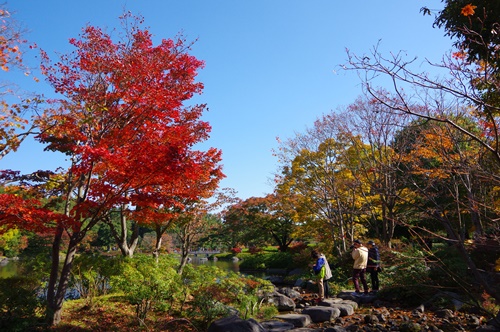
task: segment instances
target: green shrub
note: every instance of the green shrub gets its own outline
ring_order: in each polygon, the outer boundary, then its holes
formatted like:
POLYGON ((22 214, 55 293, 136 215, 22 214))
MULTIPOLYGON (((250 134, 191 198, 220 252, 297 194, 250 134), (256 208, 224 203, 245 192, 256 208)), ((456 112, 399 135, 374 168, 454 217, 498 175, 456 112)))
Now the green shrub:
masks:
POLYGON ((255 270, 273 268, 291 268, 295 267, 293 261, 292 254, 287 252, 274 252, 272 253, 264 253, 246 256, 240 264, 240 269, 247 270, 255 270))
POLYGON ((310 264, 313 262, 311 258, 311 254, 310 250, 303 250, 296 253, 295 254, 292 250, 290 253, 292 254, 292 263, 293 267, 304 268, 302 269, 310 270, 310 264))
POLYGON ((190 303, 187 313, 188 317, 195 321, 201 329, 205 330, 213 320, 226 316, 232 311, 238 310, 244 318, 262 316, 262 308, 259 298, 259 294, 266 291, 270 291, 274 288, 270 282, 252 277, 243 277, 242 275, 221 270, 213 266, 203 266, 187 269, 183 277, 188 286, 191 295, 193 299, 190 303))
POLYGON ((101 296, 107 294, 110 289, 110 281, 111 277, 118 274, 118 270, 119 260, 112 257, 106 257, 98 255, 93 255, 83 254, 75 258, 70 278, 70 286, 78 291, 81 298, 86 300, 86 305, 92 307, 97 296, 101 296))
POLYGON ((279 312, 277 308, 274 304, 269 304, 271 305, 263 305, 261 309, 260 310, 260 314, 258 317, 258 318, 267 320, 271 319, 277 315, 279 314, 279 312))
POLYGON ((0 252, 4 252, 2 254, 8 257, 13 257, 17 256, 27 247, 28 241, 27 236, 23 235, 21 231, 17 229, 9 229, 0 234, 0 252))
POLYGON ((421 304, 423 300, 427 300, 429 295, 435 293, 432 280, 430 278, 430 270, 428 257, 425 252, 415 247, 407 246, 398 251, 385 252, 383 268, 383 272, 379 274, 380 283, 382 291, 379 295, 384 298, 394 301, 401 301, 411 305, 416 305, 421 304))
POLYGON ((35 276, 20 275, 20 276, 2 279, 0 279, 0 330, 5 331, 28 331, 38 324, 38 320, 41 316, 43 312, 43 304, 39 296, 41 290, 40 280, 35 276))
POLYGON ((291 253, 285 252, 276 252, 278 253, 273 253, 268 255, 267 257, 267 261, 266 263, 269 268, 291 268, 291 262, 293 262, 292 255, 291 253))
POLYGON ((279 251, 278 247, 274 246, 265 246, 267 247, 263 247, 263 250, 267 252, 277 252, 279 251))
POLYGON ((236 256, 239 260, 243 260, 243 261, 250 258, 250 257, 254 257, 253 256, 250 252, 243 252, 236 255, 236 256))
POLYGON ((445 245, 443 246, 438 246, 434 253, 435 258, 433 259, 429 265, 429 276, 434 285, 445 287, 457 287, 456 280, 467 280, 467 265, 459 253, 457 247, 445 245), (452 273, 453 278, 449 277, 452 273))
POLYGON ((213 257, 222 260, 231 260, 232 257, 234 257, 234 254, 230 252, 224 252, 226 253, 221 253, 213 255, 213 257))
POLYGON ((177 273, 175 268, 178 262, 166 256, 161 256, 158 263, 152 256, 137 256, 132 259, 128 259, 124 260, 121 266, 121 273, 112 277, 111 280, 112 287, 123 292, 130 303, 136 306, 136 315, 142 326, 146 318, 148 312, 153 309, 157 310, 168 311, 170 308, 169 304, 173 303, 176 297, 180 297, 179 291, 180 277, 177 273))
POLYGON ((252 255, 247 257, 243 259, 239 266, 241 270, 256 270, 265 269, 267 268, 266 263, 266 255, 268 254, 259 254, 255 255, 252 255))

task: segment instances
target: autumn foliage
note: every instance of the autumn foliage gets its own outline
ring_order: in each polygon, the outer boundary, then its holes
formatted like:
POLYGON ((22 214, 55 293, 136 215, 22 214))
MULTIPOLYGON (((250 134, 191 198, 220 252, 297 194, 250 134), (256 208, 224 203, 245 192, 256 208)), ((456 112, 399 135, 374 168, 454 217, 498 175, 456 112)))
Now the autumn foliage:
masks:
POLYGON ((48 319, 52 325, 59 322, 65 287, 55 288, 56 284, 65 285, 78 245, 97 223, 110 221, 112 213, 119 212, 124 219, 147 225, 160 218, 166 218, 171 211, 182 211, 184 202, 210 197, 223 176, 220 164, 221 152, 213 147, 203 151, 195 150, 193 146, 208 139, 211 127, 199 118, 206 109, 205 105, 184 105, 188 100, 203 90, 203 84, 195 80, 198 71, 204 63, 188 53, 189 47, 183 39, 163 40, 154 47, 151 32, 139 27, 142 21, 127 14, 122 18, 127 28, 117 43, 100 28, 89 26, 84 29, 80 38, 69 40, 76 50, 63 56, 54 64, 47 53, 42 52, 42 71, 61 98, 49 100, 49 107, 37 121, 40 131, 37 140, 45 144, 47 150, 66 154, 70 163, 69 168, 61 173, 49 176, 42 195, 36 199, 7 193, 0 196, 3 211, 0 223, 4 225, 15 224, 31 230, 51 226, 54 233, 52 272, 48 289, 48 319), (59 271, 59 257, 63 236, 69 238, 64 265, 59 271))

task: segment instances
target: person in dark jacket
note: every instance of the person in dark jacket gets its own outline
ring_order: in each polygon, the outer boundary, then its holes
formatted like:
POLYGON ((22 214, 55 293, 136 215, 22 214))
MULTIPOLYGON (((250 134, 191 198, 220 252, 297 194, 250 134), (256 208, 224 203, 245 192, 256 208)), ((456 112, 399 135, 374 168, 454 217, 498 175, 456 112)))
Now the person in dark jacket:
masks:
POLYGON ((368 259, 367 266, 366 270, 370 275, 372 290, 374 293, 378 292, 380 286, 378 274, 380 269, 380 255, 379 250, 374 241, 367 241, 368 253, 368 259))

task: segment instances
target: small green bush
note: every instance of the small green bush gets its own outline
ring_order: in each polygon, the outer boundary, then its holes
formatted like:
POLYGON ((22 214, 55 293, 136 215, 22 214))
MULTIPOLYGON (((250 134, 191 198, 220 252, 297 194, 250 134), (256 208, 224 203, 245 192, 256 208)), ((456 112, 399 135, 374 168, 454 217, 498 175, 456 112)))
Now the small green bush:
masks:
POLYGON ((434 253, 435 259, 432 259, 429 265, 429 277, 432 281, 434 285, 451 288, 457 287, 456 280, 466 280, 470 277, 467 276, 467 265, 459 253, 457 247, 445 245, 447 246, 436 247, 438 248, 434 253), (452 273, 453 278, 449 277, 452 273))
POLYGON ((90 307, 94 306, 94 301, 97 296, 106 295, 110 289, 110 281, 111 277, 118 274, 119 259, 112 257, 106 257, 99 255, 82 254, 75 258, 70 278, 70 286, 78 291, 81 298, 86 300, 86 304, 90 307))
POLYGON ((22 276, 0 279, 0 330, 5 331, 27 331, 36 326, 43 312, 43 304, 39 296, 41 283, 35 276, 22 276))
POLYGON ((215 259, 216 258, 222 260, 229 260, 236 255, 232 254, 234 253, 228 252, 224 252, 226 253, 221 253, 213 255, 215 259))
POLYGON ((137 255, 132 259, 125 259, 121 266, 121 273, 112 277, 111 280, 112 287, 123 292, 130 303, 136 306, 136 315, 142 326, 150 309, 168 311, 171 307, 165 304, 173 303, 176 297, 180 297, 179 291, 181 282, 180 277, 177 273, 175 268, 178 262, 166 256, 161 256, 158 262, 151 256, 137 255))
POLYGON ((291 268, 291 262, 293 262, 292 255, 291 253, 285 252, 276 252, 278 253, 273 253, 268 255, 267 258, 267 263, 268 267, 273 268, 291 268))
POLYGON ((292 254, 287 252, 275 252, 273 253, 264 253, 246 256, 240 264, 240 269, 245 270, 255 270, 273 268, 283 269, 288 268, 294 268, 292 254))
POLYGON ((188 286, 191 295, 193 299, 190 304, 187 314, 201 329, 205 330, 213 320, 226 316, 232 311, 238 310, 244 318, 262 316, 262 308, 259 299, 259 294, 273 289, 272 284, 268 281, 263 280, 251 277, 247 277, 231 272, 224 271, 213 266, 198 266, 197 268, 187 269, 183 277, 188 286))
POLYGON ((244 258, 240 264, 239 266, 241 271, 242 270, 258 270, 265 269, 267 268, 266 263, 266 254, 258 254, 256 255, 252 255, 244 258))

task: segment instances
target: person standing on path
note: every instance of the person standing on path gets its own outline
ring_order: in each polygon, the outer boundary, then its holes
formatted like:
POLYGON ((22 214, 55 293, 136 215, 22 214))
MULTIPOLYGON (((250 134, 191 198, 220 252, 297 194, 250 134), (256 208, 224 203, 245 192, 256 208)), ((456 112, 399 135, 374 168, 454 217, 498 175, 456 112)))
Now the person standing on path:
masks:
POLYGON ((326 257, 323 253, 320 253, 320 259, 323 258, 324 260, 325 271, 325 275, 323 279, 324 290, 324 294, 325 298, 329 298, 329 286, 328 281, 332 276, 331 268, 330 267, 326 257))
POLYGON ((328 297, 329 293, 328 279, 332 277, 331 269, 330 268, 325 255, 319 252, 318 250, 314 249, 311 253, 311 257, 316 260, 312 268, 317 278, 317 282, 319 295, 319 301, 325 300, 325 296, 328 297))
POLYGON ((356 294, 361 294, 359 282, 360 280, 362 284, 365 294, 368 294, 368 286, 366 280, 365 274, 368 260, 368 249, 364 246, 362 244, 360 240, 354 240, 352 247, 353 249, 351 255, 354 260, 353 271, 352 279, 355 287, 356 294))
POLYGON ((377 246, 374 241, 367 241, 368 253, 368 259, 366 271, 371 274, 370 275, 372 290, 373 294, 374 293, 378 292, 380 284, 379 283, 379 279, 378 275, 380 267, 380 257, 379 250, 377 246))

